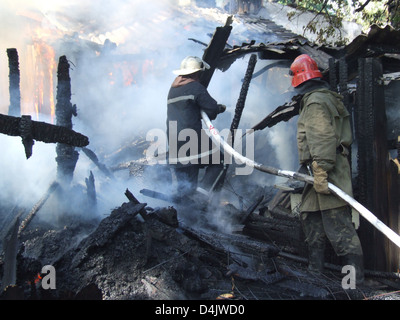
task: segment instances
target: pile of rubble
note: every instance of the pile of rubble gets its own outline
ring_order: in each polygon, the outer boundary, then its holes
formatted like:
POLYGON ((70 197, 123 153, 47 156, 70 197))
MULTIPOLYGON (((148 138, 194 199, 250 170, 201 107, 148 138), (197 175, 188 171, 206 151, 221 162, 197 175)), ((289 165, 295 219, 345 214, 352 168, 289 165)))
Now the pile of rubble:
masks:
MULTIPOLYGON (((141 202, 140 204, 128 189, 126 195, 129 200, 113 210, 110 215, 101 220, 83 220, 76 217, 63 226, 56 227, 33 223, 20 235, 18 253, 16 258, 17 276, 16 285, 5 288, 1 295, 1 299, 64 299, 155 300, 202 299, 206 300, 223 299, 262 300, 291 299, 357 299, 372 298, 384 292, 362 287, 352 290, 343 290, 342 285, 343 274, 333 270, 319 275, 309 273, 303 260, 281 250, 276 243, 257 240, 237 231, 223 232, 211 223, 210 210, 206 211, 200 206, 188 208, 180 207, 152 208, 141 202), (55 268, 54 289, 45 289, 46 275, 40 272, 46 264, 55 268)), ((229 203, 220 208, 220 214, 238 223, 247 223, 255 213, 234 209, 229 203)), ((387 290, 399 285, 395 279, 385 279, 386 298, 399 299, 396 293, 387 294, 387 290)), ((2 254, 0 262, 0 276, 4 281, 5 275, 6 256, 2 254)))

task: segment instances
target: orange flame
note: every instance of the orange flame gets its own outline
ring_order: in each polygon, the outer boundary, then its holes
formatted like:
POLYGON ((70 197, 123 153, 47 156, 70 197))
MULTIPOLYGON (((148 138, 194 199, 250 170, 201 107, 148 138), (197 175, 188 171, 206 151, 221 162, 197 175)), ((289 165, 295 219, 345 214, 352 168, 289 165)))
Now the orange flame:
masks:
POLYGON ((53 81, 54 77, 54 73, 56 68, 55 53, 54 49, 43 41, 35 41, 33 45, 34 51, 35 70, 34 73, 34 104, 37 117, 39 117, 39 113, 50 114, 52 122, 53 122, 55 115, 54 90, 54 85, 53 81))
POLYGON ((45 114, 51 116, 51 122, 54 122, 55 114, 55 103, 54 80, 57 64, 55 58, 55 51, 50 43, 62 35, 55 28, 42 28, 43 19, 40 15, 36 16, 27 11, 21 14, 30 18, 30 24, 27 28, 27 34, 31 43, 27 46, 25 66, 21 71, 27 73, 21 78, 22 100, 26 102, 23 112, 28 113, 35 113, 38 120, 40 114, 45 114))
MULTIPOLYGON (((33 282, 34 284, 38 284, 42 279, 42 277, 40 273, 38 273, 34 279, 33 282)), ((29 286, 31 284, 33 283, 30 281, 28 281, 29 286)))

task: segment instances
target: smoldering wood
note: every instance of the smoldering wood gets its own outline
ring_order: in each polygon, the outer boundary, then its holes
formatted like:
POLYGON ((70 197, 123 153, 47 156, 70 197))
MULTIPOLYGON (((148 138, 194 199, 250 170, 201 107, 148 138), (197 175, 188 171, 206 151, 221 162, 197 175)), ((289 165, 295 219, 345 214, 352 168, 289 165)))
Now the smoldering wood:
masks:
MULTIPOLYGON (((135 204, 140 204, 140 203, 137 199, 129 190, 130 189, 126 189, 125 194, 129 201, 135 204)), ((139 212, 143 219, 146 220, 147 218, 147 213, 145 209, 144 208, 139 211, 139 212)))
POLYGON ((196 39, 192 38, 188 38, 188 40, 190 40, 196 43, 198 43, 206 47, 208 46, 208 44, 196 39))
POLYGON ((266 285, 270 285, 275 283, 281 281, 287 277, 276 270, 272 270, 268 269, 262 271, 258 271, 253 268, 249 267, 244 267, 235 263, 228 265, 228 271, 226 275, 231 276, 235 276, 243 279, 255 281, 260 281, 266 285))
POLYGON ((12 116, 17 116, 17 117, 21 115, 21 104, 20 83, 20 79, 19 60, 18 53, 15 48, 7 49, 7 53, 9 62, 9 85, 10 103, 8 115, 12 116))
POLYGON ((109 216, 102 220, 96 230, 81 242, 79 249, 72 261, 72 267, 77 267, 90 257, 90 252, 96 248, 105 246, 114 236, 118 231, 132 220, 147 204, 134 204, 132 201, 121 205, 118 209, 114 209, 109 216))
POLYGON ((337 73, 336 63, 336 59, 332 58, 330 58, 328 62, 329 66, 329 83, 332 88, 336 88, 337 86, 337 76, 336 71, 337 73))
MULTIPOLYGON (((148 260, 149 259, 153 240, 153 238, 158 238, 157 233, 152 231, 145 222, 143 225, 143 229, 145 234, 146 250, 144 260, 146 264, 148 260)), ((138 205, 140 203, 134 195, 127 189, 126 188, 125 194, 131 203, 138 205)), ((145 221, 148 219, 147 214, 147 212, 144 207, 138 211, 143 220, 145 221)))
POLYGON ((19 249, 18 232, 19 227, 20 223, 20 215, 15 217, 15 218, 13 223, 7 233, 4 239, 2 239, 3 243, 4 253, 4 261, 3 270, 2 285, 0 289, 0 294, 7 287, 16 284, 17 278, 17 254, 19 249))
POLYGON ((269 212, 269 216, 264 216, 253 213, 249 216, 243 229, 243 234, 252 238, 269 243, 278 243, 280 248, 286 252, 295 253, 299 255, 304 255, 307 251, 307 247, 306 247, 300 221, 298 217, 285 215, 283 211, 275 210, 275 213, 269 212))
POLYGON ((142 189, 141 188, 140 193, 146 196, 170 202, 174 202, 174 201, 173 197, 164 193, 163 193, 148 189, 142 189))
POLYGON ((210 69, 204 71, 200 78, 200 82, 207 88, 215 71, 218 65, 220 57, 224 50, 232 29, 232 16, 227 18, 225 26, 221 27, 217 27, 215 31, 211 41, 208 46, 205 50, 202 59, 210 65, 210 69))
MULTIPOLYGON (((70 66, 67 60, 66 56, 60 56, 57 73, 58 80, 55 111, 56 117, 56 124, 60 126, 72 129, 72 115, 77 115, 76 106, 71 105, 71 87, 69 71, 70 66)), ((80 154, 75 150, 74 146, 58 143, 56 147, 56 151, 57 155, 56 159, 57 165, 57 177, 61 180, 68 184, 72 181, 74 170, 80 154)))
POLYGON ((256 241, 244 235, 236 234, 227 234, 205 230, 194 229, 181 223, 179 228, 189 237, 207 245, 212 248, 217 252, 233 255, 237 255, 239 256, 244 253, 250 254, 261 255, 270 258, 277 256, 279 250, 276 246, 263 242, 256 241))
MULTIPOLYGON (((359 59, 359 79, 357 85, 357 108, 355 114, 356 135, 355 138, 358 143, 358 156, 357 163, 358 167, 357 186, 357 195, 362 203, 369 209, 384 223, 388 224, 388 209, 386 200, 383 201, 379 199, 388 199, 388 193, 386 177, 388 161, 387 153, 385 103, 383 95, 384 88, 381 86, 374 85, 382 76, 382 66, 379 60, 370 58, 365 59, 359 59), (376 155, 371 158, 371 154, 376 155)), ((386 254, 387 246, 382 235, 376 232, 372 226, 361 218, 360 223, 359 234, 361 242, 363 246, 370 249, 364 252, 366 268, 381 270, 385 270, 387 263, 387 258, 386 254)))
POLYGON ((32 149, 34 142, 34 140, 46 143, 59 143, 79 147, 84 147, 88 145, 89 141, 88 137, 65 127, 32 120, 30 116, 17 117, 0 114, 0 133, 12 136, 21 136, 25 149, 25 153, 28 159, 32 154, 32 149))
MULTIPOLYGON (((231 145, 234 145, 234 137, 235 131, 238 127, 244 109, 247 96, 251 80, 252 80, 253 74, 257 61, 257 56, 254 54, 252 54, 249 60, 247 69, 244 78, 239 97, 236 104, 234 116, 232 120, 230 129, 231 145)), ((229 137, 228 140, 229 142, 229 137)))
POLYGON ((20 224, 18 233, 21 234, 26 228, 32 220, 37 213, 43 206, 47 201, 52 194, 56 191, 59 186, 58 182, 54 181, 49 187, 47 191, 43 197, 36 203, 29 213, 20 224))
POLYGON ((86 188, 87 188, 88 206, 89 210, 94 211, 96 211, 97 205, 97 200, 94 176, 91 170, 88 178, 85 178, 86 188))
POLYGON ((295 116, 299 114, 300 102, 303 96, 304 95, 296 95, 292 97, 291 101, 284 104, 278 107, 261 121, 250 129, 255 130, 253 131, 262 130, 267 127, 271 127, 282 121, 288 121, 295 116))
POLYGON ((208 203, 205 199, 201 198, 199 193, 197 196, 189 196, 191 195, 186 196, 183 200, 177 197, 175 197, 171 195, 156 191, 148 189, 141 189, 139 192, 145 196, 165 201, 175 204, 184 204, 185 206, 195 208, 201 211, 206 209, 208 203))
POLYGON ((114 178, 114 176, 110 170, 103 164, 100 162, 97 156, 93 151, 88 148, 85 147, 81 149, 89 159, 93 161, 93 162, 100 170, 102 172, 108 177, 110 178, 114 178))
POLYGON ((245 213, 240 221, 241 224, 246 225, 248 221, 248 220, 253 213, 260 204, 264 199, 264 196, 260 196, 246 211, 246 213, 245 213))
POLYGON ((23 146, 24 144, 25 154, 27 159, 31 158, 32 152, 32 148, 34 144, 34 141, 31 133, 31 129, 32 125, 30 116, 23 116, 25 115, 21 116, 20 126, 20 130, 23 146))

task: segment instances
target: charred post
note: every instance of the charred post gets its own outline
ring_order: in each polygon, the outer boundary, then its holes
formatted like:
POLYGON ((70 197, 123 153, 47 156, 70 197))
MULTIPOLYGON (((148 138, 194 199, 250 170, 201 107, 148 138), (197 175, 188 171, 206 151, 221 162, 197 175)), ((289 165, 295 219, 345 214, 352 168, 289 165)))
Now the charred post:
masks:
MULTIPOLYGON (((69 71, 70 66, 67 60, 66 56, 61 56, 59 60, 58 72, 57 100, 55 114, 56 112, 56 124, 72 130, 72 115, 76 115, 76 107, 71 105, 71 87, 69 71)), ((74 171, 79 155, 73 146, 60 143, 57 143, 56 150, 57 155, 56 160, 58 165, 57 170, 57 175, 58 179, 62 180, 66 183, 70 183, 72 180, 74 171)))
POLYGON ((95 212, 96 212, 97 208, 97 200, 94 176, 91 170, 90 173, 89 178, 86 178, 85 181, 87 189, 88 205, 88 210, 95 212))
POLYGON ((36 214, 43 206, 47 201, 52 194, 57 190, 58 186, 59 186, 57 182, 53 182, 49 187, 46 193, 35 205, 27 216, 21 223, 19 227, 18 234, 19 234, 24 231, 36 214))
POLYGON ((232 29, 231 22, 232 24, 232 17, 228 17, 225 26, 221 27, 217 27, 210 43, 206 49, 204 53, 202 58, 210 65, 210 69, 204 71, 201 77, 200 82, 207 88, 211 80, 213 74, 218 64, 220 57, 224 50, 232 29))
POLYGON ((35 140, 47 143, 60 143, 78 147, 84 147, 88 145, 89 141, 88 137, 67 128, 54 125, 43 122, 33 121, 30 116, 15 117, 0 114, 0 133, 12 136, 20 136, 24 145, 27 158, 29 158, 32 154, 32 147, 35 140))
POLYGON ((336 68, 336 59, 332 58, 330 58, 328 62, 329 64, 329 83, 332 88, 336 88, 337 86, 336 68))
POLYGON ((35 140, 47 143, 61 143, 77 147, 84 147, 88 145, 89 141, 88 137, 69 129, 53 125, 45 122, 33 121, 30 116, 15 117, 2 114, 0 114, 0 133, 2 133, 11 136, 21 136, 25 149, 25 153, 28 159, 32 154, 32 147, 35 140))
MULTIPOLYGON (((387 135, 387 126, 385 106, 384 89, 378 80, 382 77, 382 66, 379 60, 371 58, 359 59, 359 80, 357 86, 356 134, 356 138, 358 143, 358 163, 357 192, 361 203, 362 203, 369 209, 384 223, 388 225, 388 207, 387 203, 388 195, 387 176, 389 160, 388 158, 387 135)), ((366 267, 375 270, 386 270, 387 264, 387 256, 386 251, 387 247, 385 238, 379 232, 363 219, 360 219, 360 239, 364 248, 368 248, 368 250, 364 250, 364 255, 366 267)))
POLYGON ((19 62, 18 53, 16 49, 12 48, 11 49, 7 49, 7 53, 9 61, 9 83, 10 103, 9 110, 8 114, 12 116, 21 116, 21 110, 20 87, 20 79, 19 62))
POLYGON ((252 54, 249 60, 248 65, 240 93, 236 106, 234 116, 231 124, 230 131, 232 142, 232 147, 234 144, 234 138, 235 130, 238 128, 239 124, 245 104, 246 99, 248 91, 253 74, 257 60, 256 54, 252 54))

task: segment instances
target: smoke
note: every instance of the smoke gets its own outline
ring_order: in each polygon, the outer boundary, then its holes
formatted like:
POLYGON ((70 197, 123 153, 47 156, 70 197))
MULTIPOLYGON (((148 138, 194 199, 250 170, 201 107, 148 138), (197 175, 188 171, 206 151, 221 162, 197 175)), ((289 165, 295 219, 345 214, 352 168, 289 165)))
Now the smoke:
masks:
MULTIPOLYGON (((155 128, 166 130, 166 98, 174 76, 172 70, 179 68, 181 60, 188 55, 202 56, 205 46, 187 39, 192 38, 208 44, 216 27, 224 25, 228 14, 215 9, 180 7, 173 0, 97 1, 12 1, 5 0, 1 5, 2 30, 0 41, 3 53, 6 48, 17 48, 20 58, 21 82, 21 96, 24 113, 36 116, 33 106, 34 102, 26 99, 34 95, 27 93, 26 78, 32 79, 33 67, 30 62, 32 57, 31 44, 39 40, 51 45, 55 52, 56 63, 61 55, 65 55, 70 63, 72 94, 71 103, 77 105, 78 116, 73 119, 73 129, 89 137, 89 146, 106 165, 115 165, 116 158, 106 157, 140 137, 145 137, 148 131, 155 128)), ((30 207, 41 198, 56 176, 55 145, 36 142, 33 148, 33 156, 26 161, 20 138, 0 136, 3 149, 1 160, 1 177, 2 197, 11 203, 20 203, 30 207)), ((127 187, 142 202, 150 202, 148 198, 141 197, 139 190, 144 187, 155 188, 170 194, 170 184, 159 180, 159 175, 155 172, 145 179, 132 179, 127 171, 118 172, 114 181, 107 180, 81 151, 74 175, 74 184, 80 184, 84 190, 84 182, 90 171, 94 171, 99 202, 99 215, 103 216, 113 207, 127 200, 124 194, 127 187)), ((288 87, 284 78, 275 76, 275 80, 266 84, 261 77, 252 80, 240 128, 246 129, 257 123, 277 106, 285 102, 282 94, 288 87), (274 89, 266 90, 273 83, 274 89)), ((228 106, 228 110, 217 118, 214 125, 219 129, 229 128, 245 71, 248 59, 238 59, 227 72, 216 71, 209 87, 210 94, 219 102, 228 106)), ((292 131, 281 127, 270 134, 256 133, 265 147, 255 152, 257 162, 269 164, 275 147, 285 153, 290 146, 285 139, 291 139, 292 131)), ((8 89, 7 56, 2 54, 0 58, 1 69, 0 80, 0 112, 7 114, 9 105, 8 89)), ((246 32, 239 28, 235 33, 235 26, 239 25, 234 21, 231 41, 237 43, 248 40, 246 32)), ((282 167, 290 170, 290 154, 277 156, 282 167)), ((255 181, 264 185, 269 177, 254 173, 255 181)), ((134 160, 144 155, 126 154, 121 160, 134 160)), ((52 122, 48 115, 38 114, 38 121, 52 122)), ((262 68, 267 62, 259 60, 256 71, 262 68)), ((151 200, 152 205, 159 203, 151 200)), ((54 79, 56 91, 56 75, 54 79)))

